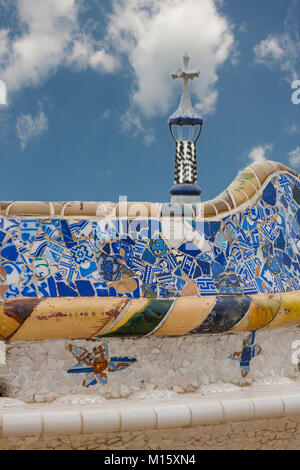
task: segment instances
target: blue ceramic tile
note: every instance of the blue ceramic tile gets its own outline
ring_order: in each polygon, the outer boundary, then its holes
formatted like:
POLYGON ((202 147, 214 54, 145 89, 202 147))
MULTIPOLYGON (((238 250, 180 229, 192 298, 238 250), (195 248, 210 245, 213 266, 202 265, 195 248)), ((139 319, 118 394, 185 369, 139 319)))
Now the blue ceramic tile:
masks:
POLYGON ((105 255, 107 254, 102 254, 97 262, 101 279, 103 281, 115 281, 121 269, 121 266, 117 259, 111 256, 105 255))
POLYGON ((21 223, 21 219, 19 218, 4 218, 0 219, 2 220, 1 228, 2 228, 9 233, 14 232, 20 227, 21 223))
POLYGON ((57 295, 56 285, 53 277, 52 276, 48 278, 43 280, 37 281, 37 287, 40 295, 44 297, 56 297, 57 295))
POLYGON ((47 261, 50 265, 54 265, 58 264, 65 249, 63 245, 53 241, 50 241, 44 251, 43 256, 47 261))
POLYGON ((208 276, 204 276, 202 277, 197 279, 197 284, 200 296, 201 295, 217 295, 217 292, 215 284, 212 278, 208 276))
POLYGON ((40 223, 39 221, 32 219, 21 220, 21 239, 26 242, 31 243, 33 242, 37 233, 40 223))
POLYGON ((92 261, 94 258, 94 254, 91 249, 89 244, 86 242, 81 243, 77 244, 71 248, 70 252, 75 262, 79 265, 88 262, 92 261))
POLYGON ((222 265, 219 263, 213 261, 211 264, 211 268, 213 277, 214 278, 223 272, 224 272, 225 268, 224 265, 222 265))
POLYGON ((86 277, 91 275, 95 272, 97 271, 97 266, 94 260, 93 262, 88 262, 80 265, 79 268, 80 274, 82 278, 86 278, 86 277))
POLYGON ((3 296, 5 300, 6 299, 15 298, 20 296, 20 292, 18 286, 15 284, 10 284, 7 291, 5 292, 3 296))
POLYGON ((107 284, 102 282, 95 282, 94 281, 93 286, 96 292, 96 295, 100 297, 107 296, 109 295, 107 284))
POLYGON ((78 292, 74 289, 73 289, 68 285, 64 282, 59 281, 57 282, 56 282, 58 293, 59 296, 66 297, 76 297, 78 296, 78 292))
POLYGON ((2 261, 1 265, 6 271, 6 283, 9 284, 14 284, 18 282, 22 270, 24 266, 24 264, 23 263, 15 262, 2 261))
POLYGON ((21 291, 21 295, 25 297, 36 297, 38 296, 36 288, 34 283, 30 284, 29 284, 21 291))
POLYGON ((6 236, 6 232, 5 232, 1 230, 0 231, 0 245, 2 245, 3 241, 4 241, 6 236))
POLYGON ((141 287, 143 297, 150 298, 156 298, 158 295, 158 286, 156 285, 147 284, 143 284, 141 287))
POLYGON ((223 252, 222 252, 217 256, 215 257, 215 261, 220 264, 226 266, 227 262, 226 258, 225 257, 223 252))
POLYGON ((153 280, 154 275, 153 270, 151 266, 147 265, 146 267, 145 265, 144 275, 142 279, 144 284, 150 284, 154 281, 153 280))
POLYGON ((196 268, 197 264, 192 258, 188 256, 184 256, 184 257, 181 263, 181 267, 182 271, 186 273, 186 275, 190 277, 191 278, 193 278, 194 272, 196 268))
POLYGON ((68 253, 64 253, 64 254, 61 258, 58 266, 58 270, 62 277, 69 283, 75 279, 79 278, 79 271, 77 266, 74 261, 73 257, 69 254, 68 253))
POLYGON ((47 245, 47 241, 42 234, 41 236, 37 237, 36 237, 35 241, 32 246, 30 250, 31 255, 34 257, 41 257, 47 245))
POLYGON ((157 238, 149 241, 149 248, 152 254, 157 258, 161 258, 167 254, 170 251, 166 243, 163 239, 159 238, 157 238))
POLYGON ((66 246, 69 249, 78 244, 73 239, 72 233, 66 220, 61 220, 61 224, 63 239, 66 246))
POLYGON ((175 276, 175 286, 178 291, 180 291, 185 287, 186 283, 187 282, 179 277, 175 276))
POLYGON ((86 237, 90 237, 92 235, 93 229, 92 225, 89 221, 85 220, 80 220, 82 221, 78 221, 70 223, 69 227, 71 232, 73 236, 78 239, 86 237))
MULTIPOLYGON (((20 283, 21 290, 23 290, 25 287, 27 285, 33 281, 34 277, 34 273, 33 271, 28 265, 21 265, 20 267, 20 273, 21 271, 21 266, 22 266, 22 280, 20 283)), ((6 270, 8 273, 8 269, 6 266, 6 270)))
POLYGON ((194 243, 190 242, 186 242, 179 246, 178 250, 181 252, 193 257, 197 257, 201 252, 196 246, 194 243))
POLYGON ((144 252, 142 256, 142 260, 143 260, 150 264, 154 264, 156 262, 156 258, 151 252, 148 248, 145 248, 144 252))
POLYGON ((75 283, 77 287, 79 294, 79 295, 84 297, 87 296, 95 296, 95 292, 90 281, 86 280, 76 280, 75 283))
POLYGON ((41 227, 44 233, 50 238, 60 237, 61 227, 61 225, 60 220, 53 220, 50 222, 42 222, 41 227))
POLYGON ((11 239, 9 239, 6 244, 2 248, 0 251, 1 257, 5 258, 7 260, 11 261, 15 261, 20 260, 20 257, 17 249, 11 239))
POLYGON ((211 273, 211 264, 207 261, 202 261, 198 256, 197 263, 201 269, 203 275, 205 275, 209 276, 211 273))

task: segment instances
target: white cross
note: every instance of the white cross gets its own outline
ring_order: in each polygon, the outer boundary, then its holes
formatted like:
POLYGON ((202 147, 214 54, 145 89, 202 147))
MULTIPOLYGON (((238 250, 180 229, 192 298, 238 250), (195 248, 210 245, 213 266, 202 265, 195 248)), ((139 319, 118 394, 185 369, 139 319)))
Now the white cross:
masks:
POLYGON ((176 72, 171 75, 173 79, 182 78, 183 78, 184 82, 188 82, 189 79, 199 78, 200 74, 200 70, 189 70, 189 65, 190 57, 187 51, 185 51, 183 58, 183 69, 179 68, 176 72))
POLYGON ((199 78, 200 74, 200 70, 190 70, 189 67, 190 56, 189 56, 188 52, 185 52, 183 58, 183 68, 180 68, 174 73, 171 76, 173 80, 180 78, 182 78, 184 83, 183 91, 178 109, 175 112, 171 117, 184 116, 194 117, 201 118, 195 111, 192 106, 188 87, 189 81, 195 78, 199 78))
POLYGON ((173 73, 171 76, 173 80, 180 78, 182 78, 184 83, 184 86, 182 100, 184 97, 190 101, 188 86, 188 84, 189 80, 193 80, 195 78, 199 78, 200 74, 200 70, 189 70, 189 67, 190 57, 187 51, 185 51, 183 58, 183 69, 181 68, 178 69, 177 72, 173 73))

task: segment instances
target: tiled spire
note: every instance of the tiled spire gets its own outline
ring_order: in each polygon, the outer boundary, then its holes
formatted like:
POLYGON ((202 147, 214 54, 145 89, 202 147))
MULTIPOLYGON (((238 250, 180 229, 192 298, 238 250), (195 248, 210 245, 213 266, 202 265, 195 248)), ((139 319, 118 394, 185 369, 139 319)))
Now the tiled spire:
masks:
POLYGON ((190 57, 186 51, 183 57, 183 68, 179 68, 178 71, 171 75, 173 79, 183 78, 183 91, 179 105, 176 111, 170 116, 168 121, 171 133, 176 143, 175 164, 174 186, 170 190, 172 202, 199 202, 201 191, 197 184, 197 171, 196 148, 196 142, 200 135, 202 128, 203 120, 200 116, 194 109, 191 102, 188 85, 189 81, 199 77, 200 70, 189 70, 189 63, 190 57), (186 126, 185 129, 189 128, 190 132, 188 139, 184 139, 182 126, 186 126), (198 132, 194 140, 192 138, 194 126, 198 126, 198 132), (177 136, 173 133, 177 127, 177 136))

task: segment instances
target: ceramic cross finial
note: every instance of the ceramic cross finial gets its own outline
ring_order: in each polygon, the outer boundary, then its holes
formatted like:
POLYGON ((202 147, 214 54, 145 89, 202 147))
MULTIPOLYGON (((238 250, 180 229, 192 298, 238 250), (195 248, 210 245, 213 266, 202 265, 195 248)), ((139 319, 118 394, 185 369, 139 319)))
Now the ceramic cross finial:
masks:
POLYGON ((193 80, 195 78, 199 78, 200 74, 200 70, 190 70, 189 67, 190 56, 189 56, 188 52, 185 52, 183 58, 183 67, 178 69, 177 72, 173 73, 171 76, 173 80, 181 78, 183 81, 183 91, 178 109, 171 115, 169 119, 169 123, 177 123, 175 124, 183 123, 185 124, 191 121, 195 124, 201 123, 202 125, 202 120, 198 114, 193 108, 190 97, 188 83, 189 85, 189 80, 193 80))
POLYGON ((173 79, 182 78, 188 80, 190 79, 199 78, 200 74, 200 70, 189 70, 190 55, 186 50, 182 59, 183 63, 183 68, 179 68, 176 72, 171 75, 173 79))

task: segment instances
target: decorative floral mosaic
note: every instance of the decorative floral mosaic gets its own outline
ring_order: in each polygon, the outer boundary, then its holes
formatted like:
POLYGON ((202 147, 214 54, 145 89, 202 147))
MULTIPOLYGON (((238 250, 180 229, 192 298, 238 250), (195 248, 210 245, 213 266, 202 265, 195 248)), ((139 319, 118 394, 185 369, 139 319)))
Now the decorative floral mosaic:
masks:
POLYGON ((261 353, 262 349, 259 345, 255 344, 255 332, 251 332, 246 338, 243 342, 243 347, 241 351, 233 353, 229 357, 234 360, 239 361, 241 372, 242 377, 246 377, 250 370, 250 363, 252 359, 256 356, 261 353))
POLYGON ((69 345, 69 349, 78 362, 75 366, 68 370, 67 372, 71 374, 83 374, 86 376, 82 382, 82 386, 87 387, 92 386, 100 383, 104 385, 108 383, 108 373, 110 373, 123 370, 133 364, 136 360, 135 358, 123 357, 109 357, 108 345, 105 343, 94 348, 92 352, 87 351, 85 348, 81 348, 73 345, 69 345))
POLYGON ((141 297, 156 298, 170 298, 182 296, 203 296, 221 294, 248 294, 291 291, 299 289, 299 252, 300 190, 299 183, 293 175, 280 173, 269 182, 256 204, 234 214, 227 215, 220 220, 199 222, 186 218, 185 223, 190 225, 196 241, 183 241, 174 249, 163 236, 161 219, 125 219, 81 220, 13 218, 0 218, 0 256, 1 292, 4 299, 28 297, 79 297, 102 296, 137 298, 141 297))

